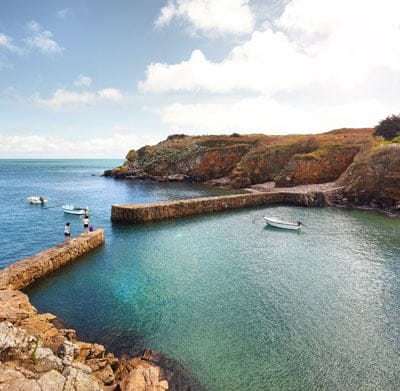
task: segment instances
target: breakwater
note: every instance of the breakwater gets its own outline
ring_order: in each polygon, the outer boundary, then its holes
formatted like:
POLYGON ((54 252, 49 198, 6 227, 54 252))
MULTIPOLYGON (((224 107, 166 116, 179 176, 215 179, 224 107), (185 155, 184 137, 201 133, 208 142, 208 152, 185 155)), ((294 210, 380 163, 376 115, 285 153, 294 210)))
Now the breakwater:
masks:
POLYGON ((0 289, 12 288, 13 289, 25 289, 39 279, 67 264, 74 261, 83 255, 100 246, 104 243, 104 229, 97 229, 87 235, 83 234, 74 238, 67 242, 41 252, 30 257, 13 263, 0 271, 0 289))
POLYGON ((247 194, 243 194, 213 197, 208 197, 184 200, 171 201, 152 204, 134 204, 112 205, 111 214, 111 219, 116 222, 133 223, 148 222, 216 212, 232 209, 280 204, 299 206, 314 206, 318 207, 327 206, 331 206, 332 200, 340 193, 342 188, 332 184, 321 186, 314 186, 307 188, 301 187, 295 188, 279 189, 275 188, 265 192, 255 192, 247 194))

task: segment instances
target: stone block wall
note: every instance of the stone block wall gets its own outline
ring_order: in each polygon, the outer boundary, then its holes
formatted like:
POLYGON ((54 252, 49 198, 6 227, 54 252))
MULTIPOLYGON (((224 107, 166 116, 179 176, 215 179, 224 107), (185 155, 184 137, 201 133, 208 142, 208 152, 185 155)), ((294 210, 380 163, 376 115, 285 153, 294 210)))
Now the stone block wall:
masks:
POLYGON ((68 243, 64 243, 52 248, 48 249, 33 256, 16 262, 8 266, 4 269, 0 271, 0 289, 24 289, 39 279, 67 264, 79 258, 79 257, 100 246, 104 243, 104 229, 97 229, 92 232, 90 232, 71 239, 68 243))
POLYGON ((299 193, 286 191, 284 192, 257 193, 212 197, 200 198, 157 203, 153 204, 140 204, 112 205, 111 217, 114 222, 135 223, 146 222, 176 218, 193 215, 197 215, 239 208, 278 204, 283 204, 301 206, 327 206, 327 201, 323 192, 315 192, 299 193))

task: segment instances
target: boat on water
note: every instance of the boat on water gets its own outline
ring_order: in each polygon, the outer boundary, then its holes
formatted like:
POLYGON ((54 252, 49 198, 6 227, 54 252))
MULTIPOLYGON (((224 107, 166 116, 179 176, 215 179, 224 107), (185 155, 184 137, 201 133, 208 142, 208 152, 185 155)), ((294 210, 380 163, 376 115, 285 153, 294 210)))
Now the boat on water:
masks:
POLYGON ((47 203, 47 199, 41 196, 30 196, 26 198, 29 204, 43 204, 47 203))
POLYGON ((275 218, 269 217, 264 217, 268 225, 278 228, 293 230, 298 230, 301 228, 302 224, 301 222, 292 222, 281 220, 275 218))
POLYGON ((77 207, 72 204, 66 204, 61 206, 65 214, 66 213, 76 215, 85 215, 89 214, 89 208, 87 207, 81 208, 83 207, 77 207))

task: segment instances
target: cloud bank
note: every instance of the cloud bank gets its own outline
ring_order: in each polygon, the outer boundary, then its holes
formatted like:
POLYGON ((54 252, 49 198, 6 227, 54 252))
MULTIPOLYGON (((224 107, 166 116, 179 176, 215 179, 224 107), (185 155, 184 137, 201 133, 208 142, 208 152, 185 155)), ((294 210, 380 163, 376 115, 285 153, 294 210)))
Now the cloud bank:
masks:
POLYGON ((247 34, 251 32, 254 26, 254 17, 249 6, 249 0, 169 0, 166 6, 161 9, 160 14, 154 24, 158 27, 162 27, 169 24, 175 19, 179 21, 186 22, 190 27, 190 32, 194 33, 213 34, 221 35, 228 34, 238 35, 247 34))
MULTIPOLYGON (((175 128, 202 129, 217 131, 237 127, 267 132, 275 129, 279 132, 294 132, 293 123, 299 124, 299 128, 326 130, 330 127, 374 125, 381 117, 390 114, 389 110, 400 106, 399 97, 384 105, 375 97, 382 94, 378 81, 389 73, 393 79, 400 80, 400 46, 392 43, 400 41, 400 24, 398 20, 400 4, 397 0, 357 0, 347 1, 293 0, 288 2, 281 15, 263 28, 253 31, 250 37, 234 47, 226 58, 219 62, 212 62, 200 49, 193 50, 189 58, 174 64, 155 62, 147 67, 145 79, 139 82, 138 87, 142 93, 165 94, 178 91, 190 93, 191 97, 185 97, 185 104, 178 101, 160 109, 162 121, 175 128), (188 102, 197 91, 210 96, 201 102, 192 103, 188 102), (329 95, 329 106, 321 101, 329 95), (366 95, 361 97, 359 91, 363 91, 366 95), (217 102, 210 104, 210 97, 217 102)), ((191 15, 203 15, 199 10, 208 10, 208 23, 218 27, 217 19, 223 14, 209 6, 207 2, 176 1, 164 7, 156 23, 164 27, 175 18, 185 18, 195 30, 206 32, 207 28, 200 28, 200 21, 191 15)), ((237 10, 250 9, 248 2, 227 2, 222 3, 237 10)))

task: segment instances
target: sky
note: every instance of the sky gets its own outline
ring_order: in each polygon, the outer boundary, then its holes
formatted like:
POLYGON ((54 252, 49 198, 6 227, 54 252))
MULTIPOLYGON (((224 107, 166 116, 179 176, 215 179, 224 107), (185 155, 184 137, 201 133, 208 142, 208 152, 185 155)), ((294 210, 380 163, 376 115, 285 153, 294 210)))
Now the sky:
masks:
POLYGON ((400 113, 400 0, 57 0, 0 0, 0 158, 124 158, 128 151, 159 142, 171 134, 180 133, 191 135, 250 133, 278 134, 317 133, 345 127, 372 127, 387 116, 400 113))

